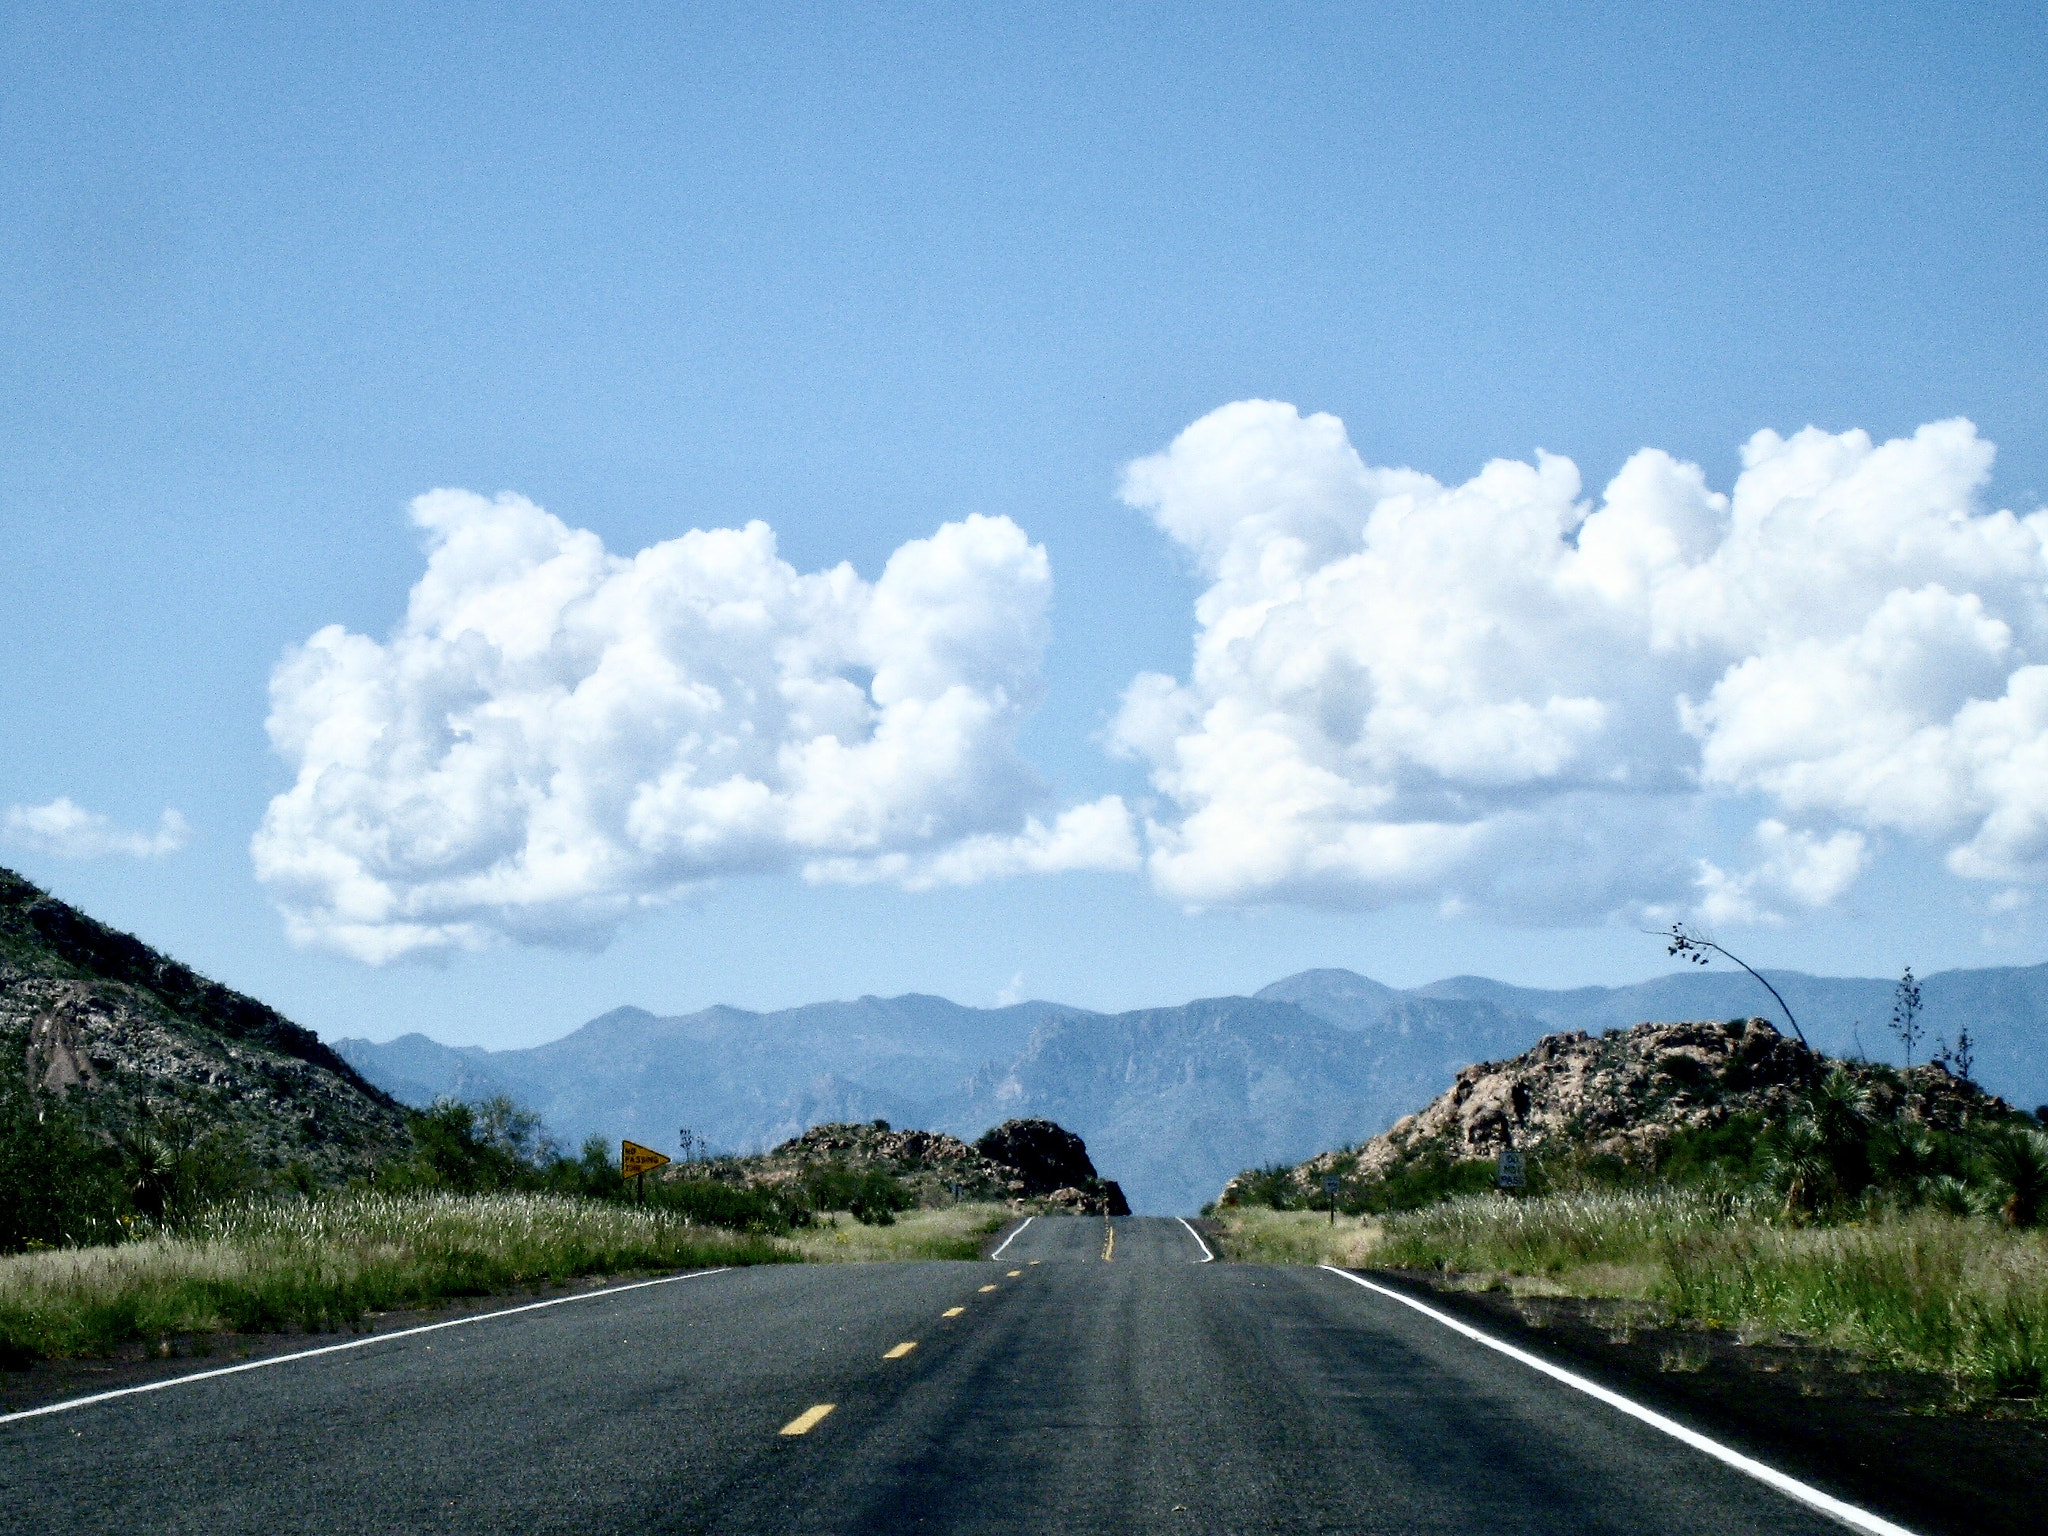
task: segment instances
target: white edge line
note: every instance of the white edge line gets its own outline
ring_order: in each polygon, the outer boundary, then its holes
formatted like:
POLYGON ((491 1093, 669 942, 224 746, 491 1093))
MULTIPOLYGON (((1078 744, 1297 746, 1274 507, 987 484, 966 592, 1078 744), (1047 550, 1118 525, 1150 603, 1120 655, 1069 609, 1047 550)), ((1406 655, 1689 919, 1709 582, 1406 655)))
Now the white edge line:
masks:
POLYGON ((0 1415, 0 1425, 75 1409, 114 1399, 161 1390, 296 1361, 367 1347, 394 1340, 576 1302, 601 1299, 648 1287, 664 1285, 728 1272, 730 1266, 663 1277, 471 1315, 466 1317, 363 1337, 344 1342, 187 1374, 140 1385, 116 1389, 0 1415))
POLYGON ((1915 1536, 1909 1530, 1834 1497, 1787 1474, 1743 1454, 1596 1383, 1483 1332, 1446 1313, 1402 1293, 1331 1265, 1320 1265, 1328 1272, 1412 1309, 1458 1333, 1581 1392, 1853 1528, 1877 1536, 1915 1536))
POLYGON ((991 1262, 999 1258, 1004 1251, 1027 1226, 1036 1218, 1028 1215, 1022 1223, 1005 1238, 1003 1242, 990 1255, 991 1262))
POLYGON ((1213 1262, 1214 1256, 1209 1247, 1195 1228, 1183 1217, 1175 1218, 1183 1225, 1194 1238, 1201 1249, 1203 1257, 1199 1262, 1204 1263, 1213 1262))

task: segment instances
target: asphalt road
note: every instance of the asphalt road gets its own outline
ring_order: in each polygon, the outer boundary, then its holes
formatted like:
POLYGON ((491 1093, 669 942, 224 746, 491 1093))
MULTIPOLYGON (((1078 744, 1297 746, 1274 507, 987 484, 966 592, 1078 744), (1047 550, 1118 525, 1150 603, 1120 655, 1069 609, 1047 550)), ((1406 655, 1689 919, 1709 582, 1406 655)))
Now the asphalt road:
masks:
POLYGON ((1717 1461, 1398 1304, 1321 1270, 1208 1264, 1181 1223, 1160 1219, 1037 1218, 990 1263, 763 1267, 649 1286, 0 1425, 0 1526, 10 1533, 561 1532, 1035 1532, 1658 1533, 1818 1533, 1842 1528, 1717 1461))

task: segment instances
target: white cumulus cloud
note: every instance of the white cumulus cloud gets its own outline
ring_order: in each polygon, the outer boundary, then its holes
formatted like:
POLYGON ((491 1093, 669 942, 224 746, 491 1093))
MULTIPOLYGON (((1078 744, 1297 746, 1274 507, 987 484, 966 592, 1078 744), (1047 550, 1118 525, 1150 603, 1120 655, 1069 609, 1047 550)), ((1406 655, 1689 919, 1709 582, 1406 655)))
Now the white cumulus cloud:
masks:
POLYGON ((176 809, 165 809, 154 832, 140 832, 119 827, 106 816, 81 807, 64 796, 40 806, 10 805, 0 823, 8 841, 41 853, 67 858, 89 859, 113 856, 148 858, 165 856, 182 848, 189 839, 190 827, 176 809))
POLYGON ((1140 859, 1128 812, 1116 797, 1040 820, 1041 787, 1014 747, 1016 729, 1037 696, 1051 578, 1046 554, 1006 518, 970 517, 897 549, 873 583, 844 565, 806 575, 781 560, 768 525, 693 531, 623 558, 523 498, 437 490, 412 504, 428 557, 401 624, 383 643, 332 625, 286 655, 273 674, 268 732, 296 781, 271 802, 251 850, 295 937, 371 961, 504 940, 598 943, 627 915, 725 875, 797 871, 814 880, 892 880, 918 886, 1058 870, 1135 867, 1140 859))
POLYGON ((1957 874, 2010 884, 2048 877, 2048 513, 2019 516, 1979 505, 1994 451, 1966 420, 1943 421, 1882 445, 1860 432, 1754 435, 1731 495, 1713 492, 1700 468, 1650 448, 1633 455, 1594 503, 1570 460, 1496 461, 1461 486, 1362 462, 1338 419, 1263 400, 1217 409, 1127 471, 1123 494, 1195 557, 1205 576, 1189 677, 1138 676, 1112 729, 1116 748, 1146 764, 1164 802, 1149 827, 1154 883, 1189 903, 1301 900, 1368 905, 1418 898, 1528 921, 1574 921, 1614 911, 1683 906, 1723 920, 1772 920, 1783 905, 1825 906, 1853 884, 1878 833, 1932 841, 1957 874), (1754 801, 1753 867, 1728 871, 1699 856, 1711 802, 1754 801))

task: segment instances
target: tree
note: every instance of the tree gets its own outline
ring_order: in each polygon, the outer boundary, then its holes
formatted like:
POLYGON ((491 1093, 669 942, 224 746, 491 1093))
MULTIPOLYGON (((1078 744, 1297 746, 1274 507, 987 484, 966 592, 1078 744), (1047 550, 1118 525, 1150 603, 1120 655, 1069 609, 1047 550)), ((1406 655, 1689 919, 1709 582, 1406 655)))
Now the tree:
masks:
POLYGON ((472 1104, 446 1097, 409 1117, 415 1148, 414 1175, 421 1182, 467 1194, 537 1186, 543 1171, 560 1157, 558 1150, 545 1135, 539 1116, 501 1095, 472 1104))
POLYGON ((1673 956, 1682 956, 1701 966, 1709 964, 1709 954, 1718 954, 1738 965, 1766 988, 1777 1002, 1791 1028, 1802 1045, 1808 1044, 1790 1008, 1774 986, 1760 973, 1712 939, 1682 923, 1674 923, 1669 930, 1659 934, 1668 941, 1667 953, 1673 956))
POLYGON ((1911 969, 1907 965, 1896 988, 1890 1028, 1901 1041, 1904 1049, 1906 1067, 1911 1067, 1915 1048, 1924 1032, 1918 1020, 1922 1005, 1920 989, 1911 969))

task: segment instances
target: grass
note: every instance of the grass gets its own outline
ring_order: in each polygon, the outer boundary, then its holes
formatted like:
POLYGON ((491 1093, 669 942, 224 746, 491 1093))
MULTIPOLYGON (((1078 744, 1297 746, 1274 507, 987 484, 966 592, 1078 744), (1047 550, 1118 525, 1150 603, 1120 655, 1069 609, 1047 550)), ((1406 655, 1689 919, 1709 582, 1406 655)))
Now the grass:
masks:
POLYGON ((1510 1199, 1495 1195, 1468 1196, 1385 1218, 1383 1242, 1373 1261, 1383 1266, 1524 1277, 1542 1282, 1526 1288, 1580 1295, 1648 1298, 1660 1290, 1669 1245, 1742 1226, 1762 1225, 1735 1217, 1708 1196, 1681 1190, 1584 1192, 1533 1199, 1510 1199))
POLYGON ((0 1360, 17 1364, 42 1356, 102 1355, 187 1335, 348 1329, 373 1312, 560 1283, 585 1276, 788 1260, 797 1256, 786 1243, 689 1224, 673 1214, 553 1195, 348 1194, 320 1199, 223 1207, 171 1235, 102 1247, 54 1250, 0 1258, 0 1360))
POLYGON ((1659 1297, 1680 1317, 1711 1323, 1730 1321, 1799 1333, 1891 1364, 1944 1373, 1971 1394, 2048 1399, 2048 1241, 2039 1233, 2014 1233, 1984 1220, 1927 1212, 1870 1226, 1782 1229, 1752 1222, 1677 1238, 1667 1248, 1659 1297))
POLYGON ((795 1233, 788 1245, 800 1258, 814 1262, 864 1262, 930 1260, 971 1260, 979 1257, 981 1242, 1011 1218, 1009 1207, 992 1203, 965 1203, 943 1208, 911 1211, 884 1226, 864 1225, 839 1212, 819 1219, 818 1225, 795 1233))
POLYGON ((2014 1396, 2048 1400, 2048 1234, 2011 1230, 1991 1220, 1925 1210, 1859 1224, 1808 1227, 1781 1224, 1702 1194, 1668 1190, 1571 1194, 1524 1201, 1477 1195, 1382 1218, 1376 1242, 1327 1237, 1301 1213, 1227 1212, 1226 1245, 1233 1254, 1286 1262, 1359 1262, 1503 1279, 1518 1289, 1649 1300, 1671 1321, 1804 1337, 1885 1365, 1940 1373, 1971 1397, 2014 1396))
POLYGON ((1376 1218, 1340 1215, 1333 1226, 1327 1213, 1308 1211, 1279 1211, 1264 1207, 1244 1206, 1218 1209, 1213 1220, 1222 1258, 1234 1262, 1285 1264, 1332 1264, 1348 1268, 1374 1263, 1381 1236, 1381 1224, 1376 1218))
POLYGON ((837 1215, 787 1238, 743 1234, 695 1223, 673 1211, 549 1194, 425 1195, 356 1194, 222 1207, 173 1234, 107 1246, 52 1250, 0 1257, 0 1363, 18 1366, 36 1358, 104 1355, 186 1339, 201 1345, 222 1334, 342 1331, 381 1311, 534 1288, 590 1276, 764 1262, 855 1262, 977 1258, 982 1240, 1011 1216, 1001 1204, 972 1204, 909 1213, 887 1226, 867 1226, 837 1215))

